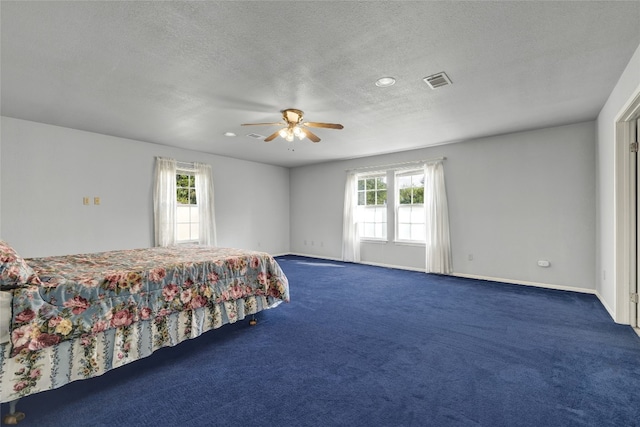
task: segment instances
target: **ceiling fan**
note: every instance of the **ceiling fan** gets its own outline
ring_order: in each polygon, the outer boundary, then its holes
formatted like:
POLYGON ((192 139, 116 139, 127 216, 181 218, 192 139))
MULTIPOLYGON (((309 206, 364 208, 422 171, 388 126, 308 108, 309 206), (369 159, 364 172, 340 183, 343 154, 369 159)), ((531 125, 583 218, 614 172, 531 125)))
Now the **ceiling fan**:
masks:
POLYGON ((307 137, 316 144, 321 139, 306 127, 337 129, 343 129, 343 125, 330 123, 308 122, 303 122, 303 111, 296 109, 286 109, 281 111, 284 122, 268 123, 256 123, 242 124, 242 126, 258 126, 279 125, 284 127, 265 138, 264 142, 270 142, 278 136, 280 136, 290 142, 296 137, 301 140, 307 137))

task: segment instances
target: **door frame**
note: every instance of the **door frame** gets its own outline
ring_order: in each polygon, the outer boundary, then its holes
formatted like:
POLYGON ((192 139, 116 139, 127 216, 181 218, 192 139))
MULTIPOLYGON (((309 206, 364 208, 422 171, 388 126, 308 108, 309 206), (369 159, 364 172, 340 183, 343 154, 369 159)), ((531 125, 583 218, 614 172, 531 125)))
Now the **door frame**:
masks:
POLYGON ((631 292, 639 292, 636 288, 637 284, 636 270, 638 261, 636 251, 637 232, 636 227, 636 190, 635 171, 631 170, 631 154, 629 146, 631 133, 630 122, 640 117, 640 89, 639 87, 616 119, 615 128, 615 252, 615 277, 616 297, 615 320, 619 323, 625 323, 637 328, 638 326, 637 304, 631 302, 631 292))

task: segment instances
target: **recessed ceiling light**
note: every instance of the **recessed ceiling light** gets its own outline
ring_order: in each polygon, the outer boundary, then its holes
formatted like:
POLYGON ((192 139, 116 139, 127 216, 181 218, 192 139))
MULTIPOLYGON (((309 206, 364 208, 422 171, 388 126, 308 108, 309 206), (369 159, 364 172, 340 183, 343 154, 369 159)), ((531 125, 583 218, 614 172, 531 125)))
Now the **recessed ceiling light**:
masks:
POLYGON ((380 78, 375 82, 376 86, 381 87, 386 87, 391 86, 396 83, 395 82, 395 78, 391 77, 384 77, 380 78))
POLYGON ((234 137, 237 136, 235 133, 231 132, 226 132, 225 131, 224 136, 230 137, 234 137))

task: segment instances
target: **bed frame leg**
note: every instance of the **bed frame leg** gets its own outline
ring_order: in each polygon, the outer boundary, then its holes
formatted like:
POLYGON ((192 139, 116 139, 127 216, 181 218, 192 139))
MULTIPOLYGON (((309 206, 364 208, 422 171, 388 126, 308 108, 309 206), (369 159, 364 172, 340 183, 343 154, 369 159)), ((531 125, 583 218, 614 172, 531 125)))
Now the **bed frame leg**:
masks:
POLYGON ((251 326, 255 326, 257 323, 257 318, 256 320, 255 315, 252 315, 252 317, 249 322, 249 323, 251 326))
POLYGON ((21 412, 16 412, 16 406, 19 399, 9 402, 10 410, 8 414, 3 417, 3 423, 7 425, 16 425, 20 421, 25 418, 25 414, 21 412))

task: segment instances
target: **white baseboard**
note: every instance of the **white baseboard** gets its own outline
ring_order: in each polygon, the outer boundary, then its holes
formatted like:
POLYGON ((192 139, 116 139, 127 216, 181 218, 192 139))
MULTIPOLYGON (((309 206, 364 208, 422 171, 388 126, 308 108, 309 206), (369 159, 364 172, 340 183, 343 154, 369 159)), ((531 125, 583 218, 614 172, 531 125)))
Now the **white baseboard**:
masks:
POLYGON ((483 276, 460 273, 452 273, 451 276, 498 282, 504 283, 537 287, 549 289, 568 291, 591 294, 596 294, 596 290, 568 286, 551 284, 518 280, 483 276))
MULTIPOLYGON (((615 318, 614 312, 611 308, 606 302, 604 298, 602 298, 600 294, 596 289, 595 294, 600 302, 608 313, 614 322, 616 321, 615 318)), ((623 323, 626 324, 630 324, 628 323, 623 323)), ((620 322, 615 322, 618 323, 620 322)))
POLYGON ((380 267, 396 269, 412 271, 423 272, 424 274, 424 268, 417 268, 404 266, 400 266, 381 263, 369 262, 360 262, 360 264, 362 264, 380 267))
POLYGON ((338 261, 342 261, 342 259, 340 258, 329 257, 317 255, 313 255, 300 253, 289 253, 288 255, 300 256, 304 257, 321 259, 325 260, 338 261))
MULTIPOLYGON (((518 280, 492 277, 460 273, 452 273, 451 276, 497 282, 511 284, 530 286, 543 288, 576 292, 596 295, 610 314, 612 312, 595 290, 568 286, 518 280)), ((424 272, 424 269, 411 267, 402 266, 371 262, 362 262, 361 260, 360 264, 412 271, 424 272)), ((323 256, 298 253, 290 253, 290 255, 301 256, 312 258, 322 259, 336 261, 343 261, 339 258, 327 257, 323 256)))
POLYGON ((273 257, 283 256, 290 255, 290 253, 288 252, 284 253, 272 254, 271 253, 269 254, 273 257))
MULTIPOLYGON (((369 265, 374 266, 404 270, 424 272, 424 269, 408 267, 404 266, 393 265, 381 263, 369 262, 360 261, 357 264, 369 265)), ((297 253, 292 253, 289 255, 301 256, 319 259, 329 260, 334 261, 338 261, 342 262, 341 258, 326 257, 317 255, 312 255, 297 253)))

